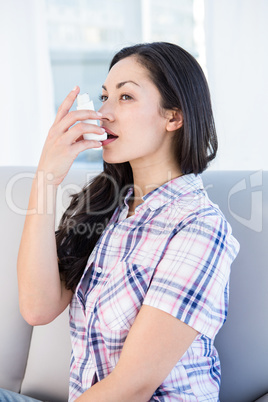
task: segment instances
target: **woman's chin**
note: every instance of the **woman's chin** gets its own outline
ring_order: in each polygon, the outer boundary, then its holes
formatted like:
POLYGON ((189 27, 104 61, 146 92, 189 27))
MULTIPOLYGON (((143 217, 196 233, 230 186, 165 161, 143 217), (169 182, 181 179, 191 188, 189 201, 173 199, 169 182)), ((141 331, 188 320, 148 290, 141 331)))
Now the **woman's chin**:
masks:
POLYGON ((116 164, 128 162, 129 161, 121 156, 117 155, 112 155, 107 152, 103 151, 103 155, 102 155, 104 162, 111 164, 116 164))

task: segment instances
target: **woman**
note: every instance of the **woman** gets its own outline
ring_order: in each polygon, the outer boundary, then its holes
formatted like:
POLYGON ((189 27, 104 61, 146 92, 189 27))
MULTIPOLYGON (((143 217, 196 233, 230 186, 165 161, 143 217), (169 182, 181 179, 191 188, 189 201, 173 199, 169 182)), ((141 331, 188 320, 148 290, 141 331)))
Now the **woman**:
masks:
POLYGON ((165 42, 138 45, 122 49, 112 60, 101 98, 103 104, 98 113, 91 111, 69 111, 80 91, 77 87, 70 93, 61 106, 46 141, 37 171, 43 178, 42 183, 36 178, 33 184, 28 210, 36 209, 38 200, 48 184, 54 186, 54 211, 56 190, 79 153, 87 149, 103 146, 104 172, 74 197, 61 222, 59 229, 54 237, 54 213, 32 214, 27 216, 18 259, 18 271, 20 306, 24 318, 32 325, 44 324, 54 320, 70 303, 70 327, 73 347, 70 376, 70 401, 218 401, 220 380, 220 361, 213 344, 215 336, 226 319, 230 267, 238 251, 238 244, 231 234, 231 229, 221 212, 208 198, 199 175, 216 155, 217 143, 209 92, 203 72, 194 58, 180 47, 165 42), (108 140, 102 142, 81 140, 83 134, 88 132, 100 134, 108 132, 108 140), (82 122, 88 118, 100 120, 102 128, 82 122))

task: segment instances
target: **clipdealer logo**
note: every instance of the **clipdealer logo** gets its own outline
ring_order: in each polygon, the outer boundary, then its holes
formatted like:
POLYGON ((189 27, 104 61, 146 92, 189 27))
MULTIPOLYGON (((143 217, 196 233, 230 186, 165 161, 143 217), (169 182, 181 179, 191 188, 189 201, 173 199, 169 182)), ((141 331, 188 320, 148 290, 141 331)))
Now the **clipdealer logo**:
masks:
POLYGON ((245 178, 241 180, 233 186, 228 195, 228 207, 229 211, 233 218, 244 226, 256 232, 261 232, 263 227, 262 225, 263 219, 263 192, 261 187, 263 183, 263 177, 262 170, 250 174, 249 179, 249 186, 245 178), (246 191, 250 191, 250 201, 249 205, 250 211, 249 218, 240 215, 232 210, 231 203, 231 199, 236 195, 243 192, 248 192, 246 191))
MULTIPOLYGON (((248 181, 244 178, 235 184, 228 193, 228 210, 232 217, 238 222, 244 226, 256 232, 261 232, 263 228, 263 191, 262 187, 263 181, 263 172, 261 170, 250 174, 248 181), (249 205, 248 218, 240 214, 232 208, 232 199, 238 195, 242 196, 242 201, 249 205), (248 204, 248 192, 250 192, 250 201, 248 204)), ((14 187, 22 180, 28 179, 32 180, 35 176, 35 174, 31 172, 25 172, 14 175, 7 184, 6 189, 6 203, 12 211, 20 215, 39 213, 44 213, 44 204, 47 213, 53 213, 53 186, 48 185, 45 192, 39 196, 37 208, 36 210, 32 210, 27 212, 27 208, 22 208, 16 204, 13 194, 14 187)), ((57 208, 56 215, 60 216, 65 209, 64 194, 72 194, 81 191, 82 187, 75 184, 70 183, 63 186, 59 186, 57 194, 57 208)), ((39 172, 38 179, 39 182, 43 182, 45 178, 43 174, 39 172)), ((214 186, 211 184, 206 187, 206 190, 214 186)), ((48 181, 54 178, 46 177, 48 181)), ((92 179, 92 173, 89 178, 92 179)), ((116 182, 112 184, 116 186, 116 182)))

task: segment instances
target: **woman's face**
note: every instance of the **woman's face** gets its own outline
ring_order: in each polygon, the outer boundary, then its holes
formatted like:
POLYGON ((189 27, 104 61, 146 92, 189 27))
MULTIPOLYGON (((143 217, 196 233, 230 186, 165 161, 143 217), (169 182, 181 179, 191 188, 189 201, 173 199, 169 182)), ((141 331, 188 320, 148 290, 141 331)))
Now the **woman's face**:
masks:
POLYGON ((102 126, 106 128, 107 133, 116 136, 103 142, 103 159, 109 163, 120 163, 129 161, 132 167, 148 167, 156 164, 165 162, 166 157, 170 159, 172 144, 172 133, 166 130, 167 123, 170 117, 164 115, 168 113, 160 108, 161 100, 160 93, 150 78, 147 69, 137 62, 136 57, 132 56, 124 59, 115 64, 110 71, 103 86, 102 97, 103 104, 99 111, 103 114, 102 122, 102 126))

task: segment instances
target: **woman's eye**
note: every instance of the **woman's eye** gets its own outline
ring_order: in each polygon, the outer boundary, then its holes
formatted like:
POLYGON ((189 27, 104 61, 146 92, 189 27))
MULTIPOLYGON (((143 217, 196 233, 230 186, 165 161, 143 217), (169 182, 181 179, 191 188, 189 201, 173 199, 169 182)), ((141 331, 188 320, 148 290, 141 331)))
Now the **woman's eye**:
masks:
POLYGON ((101 102, 105 102, 108 98, 109 97, 105 95, 101 95, 100 94, 99 99, 101 102))
MULTIPOLYGON (((120 100, 126 101, 134 99, 132 97, 126 94, 122 94, 120 97, 120 100)), ((109 96, 103 95, 99 95, 99 99, 102 103, 103 102, 107 101, 108 97, 109 96)))
POLYGON ((132 97, 126 94, 122 94, 124 95, 121 95, 121 99, 124 100, 131 100, 132 98, 132 97))

